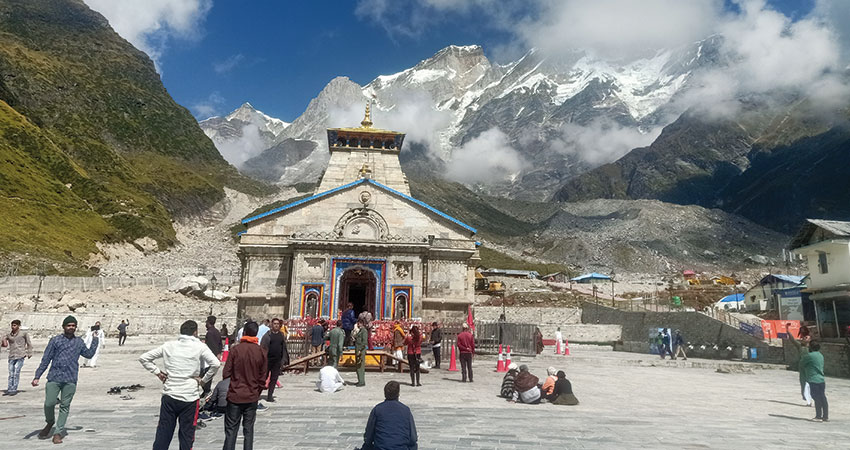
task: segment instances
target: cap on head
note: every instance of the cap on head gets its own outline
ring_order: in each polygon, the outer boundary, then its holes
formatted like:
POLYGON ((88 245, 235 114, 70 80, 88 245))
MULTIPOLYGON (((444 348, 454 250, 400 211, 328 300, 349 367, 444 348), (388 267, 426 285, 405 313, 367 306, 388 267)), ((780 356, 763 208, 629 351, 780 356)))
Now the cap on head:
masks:
POLYGON ((556 375, 557 372, 555 368, 550 366, 547 370, 548 375, 552 376, 556 375))
POLYGON ((71 323, 77 324, 77 320, 74 316, 70 315, 63 320, 62 327, 63 325, 63 327, 71 323))
POLYGON ((462 325, 462 329, 467 330, 465 329, 469 329, 469 327, 468 323, 464 322, 462 325))

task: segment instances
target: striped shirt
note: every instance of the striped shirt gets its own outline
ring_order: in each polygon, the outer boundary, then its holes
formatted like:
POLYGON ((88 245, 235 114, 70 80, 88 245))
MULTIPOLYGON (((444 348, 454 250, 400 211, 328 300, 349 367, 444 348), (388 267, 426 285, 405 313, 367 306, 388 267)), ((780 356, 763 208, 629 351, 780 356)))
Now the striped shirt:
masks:
POLYGON ((69 338, 61 333, 50 340, 45 350, 40 364, 35 373, 34 379, 40 379, 42 375, 50 364, 50 370, 47 377, 48 382, 58 382, 77 383, 79 367, 79 357, 92 358, 97 350, 99 340, 95 338, 92 342, 91 347, 86 347, 84 340, 76 336, 69 338))

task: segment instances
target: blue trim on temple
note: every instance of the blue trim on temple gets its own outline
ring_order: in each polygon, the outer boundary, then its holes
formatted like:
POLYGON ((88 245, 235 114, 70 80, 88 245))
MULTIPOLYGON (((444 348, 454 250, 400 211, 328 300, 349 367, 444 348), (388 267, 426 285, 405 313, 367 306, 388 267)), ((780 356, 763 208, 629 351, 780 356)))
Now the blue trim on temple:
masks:
POLYGON ((315 195, 283 206, 249 218, 243 219, 240 223, 247 224, 254 221, 303 204, 325 197, 342 190, 364 183, 368 183, 401 197, 438 215, 443 218, 460 226, 468 230, 473 233, 477 233, 476 229, 448 215, 425 203, 403 193, 370 179, 362 178, 361 179, 315 195))

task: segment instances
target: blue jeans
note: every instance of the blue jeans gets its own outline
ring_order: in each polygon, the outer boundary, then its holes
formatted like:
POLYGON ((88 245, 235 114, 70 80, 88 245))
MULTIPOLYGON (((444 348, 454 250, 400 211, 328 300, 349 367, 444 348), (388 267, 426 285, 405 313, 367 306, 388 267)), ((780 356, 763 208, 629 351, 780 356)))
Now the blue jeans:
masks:
POLYGON ((9 359, 9 370, 8 385, 7 392, 10 393, 17 392, 19 382, 20 372, 22 368, 25 358, 21 358, 19 359, 9 359))

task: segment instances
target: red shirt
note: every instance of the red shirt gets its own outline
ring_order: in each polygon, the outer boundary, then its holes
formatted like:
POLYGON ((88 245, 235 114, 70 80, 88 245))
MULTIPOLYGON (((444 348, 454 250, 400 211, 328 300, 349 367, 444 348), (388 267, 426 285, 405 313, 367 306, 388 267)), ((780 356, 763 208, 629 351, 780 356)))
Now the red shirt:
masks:
POLYGON ((258 401, 265 386, 267 371, 267 359, 266 352, 258 344, 243 341, 231 349, 224 369, 222 377, 231 379, 227 395, 227 400, 233 403, 252 403, 258 401))
POLYGON ((412 335, 408 335, 405 339, 405 343, 407 344, 407 354, 421 354, 421 349, 422 335, 420 334, 419 338, 415 340, 412 335))
POLYGON ((460 353, 474 353, 475 349, 474 338, 471 332, 467 330, 460 333, 457 338, 457 348, 460 353))

